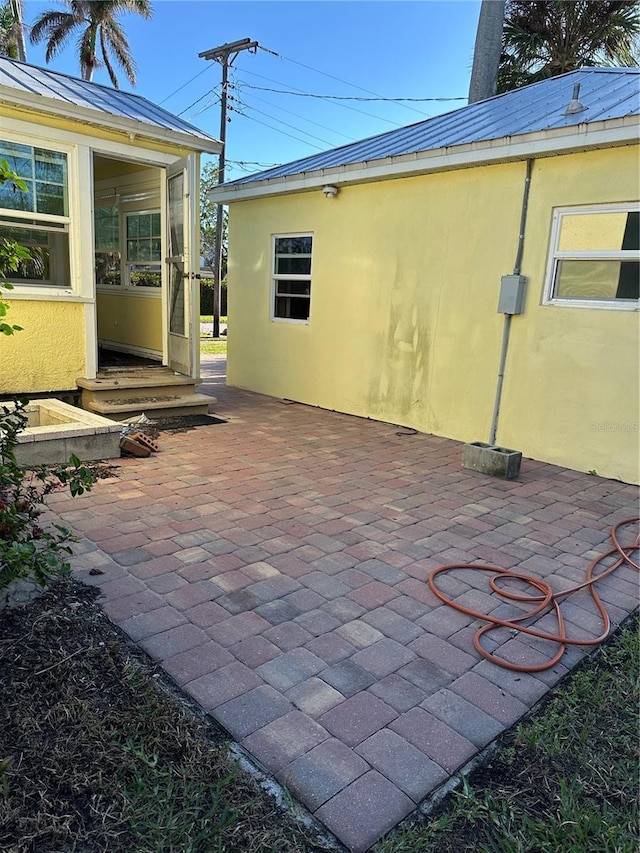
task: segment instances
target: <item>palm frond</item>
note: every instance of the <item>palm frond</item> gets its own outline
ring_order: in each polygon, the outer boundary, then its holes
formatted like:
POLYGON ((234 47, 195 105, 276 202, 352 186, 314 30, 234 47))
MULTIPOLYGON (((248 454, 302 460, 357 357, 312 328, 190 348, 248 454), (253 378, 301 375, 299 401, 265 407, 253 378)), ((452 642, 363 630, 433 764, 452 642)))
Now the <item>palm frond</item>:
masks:
POLYGON ((73 29, 79 22, 75 15, 71 12, 56 11, 52 10, 48 12, 44 12, 41 16, 37 18, 31 28, 30 35, 31 42, 35 44, 48 38, 50 33, 62 28, 73 29))
POLYGON ((77 46, 82 78, 91 81, 95 68, 105 65, 114 88, 118 88, 118 82, 112 59, 122 68, 131 84, 135 84, 135 64, 124 31, 116 19, 117 14, 127 12, 136 13, 147 19, 153 15, 150 0, 61 0, 70 11, 51 10, 43 13, 34 23, 31 33, 31 42, 47 41, 46 57, 47 63, 66 44, 72 33, 82 29, 77 41, 77 46), (101 60, 97 57, 97 43, 99 39, 101 60))
POLYGON ((111 64, 111 53, 133 86, 136 82, 135 63, 131 54, 129 44, 123 31, 116 22, 112 21, 109 26, 103 26, 100 31, 101 48, 104 61, 114 86, 118 88, 117 78, 111 64))
POLYGON ((503 51, 498 78, 498 91, 504 91, 579 68, 598 64, 629 65, 637 62, 640 33, 640 3, 636 0, 524 0, 508 0, 503 35, 503 51))

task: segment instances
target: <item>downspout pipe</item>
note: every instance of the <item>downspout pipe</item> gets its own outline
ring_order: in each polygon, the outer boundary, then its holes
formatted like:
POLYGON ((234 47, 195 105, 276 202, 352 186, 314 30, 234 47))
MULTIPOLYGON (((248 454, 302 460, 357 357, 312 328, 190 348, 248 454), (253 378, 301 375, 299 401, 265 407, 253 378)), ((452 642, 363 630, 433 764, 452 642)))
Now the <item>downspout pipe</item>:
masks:
MULTIPOLYGON (((495 398, 489 440, 489 445, 495 445, 496 439, 505 371, 508 349, 512 315, 507 313, 504 317, 503 333, 495 398)), ((517 253, 513 271, 513 275, 520 275, 524 248, 526 223, 532 170, 534 161, 531 157, 526 162, 526 169, 520 221, 517 253)))

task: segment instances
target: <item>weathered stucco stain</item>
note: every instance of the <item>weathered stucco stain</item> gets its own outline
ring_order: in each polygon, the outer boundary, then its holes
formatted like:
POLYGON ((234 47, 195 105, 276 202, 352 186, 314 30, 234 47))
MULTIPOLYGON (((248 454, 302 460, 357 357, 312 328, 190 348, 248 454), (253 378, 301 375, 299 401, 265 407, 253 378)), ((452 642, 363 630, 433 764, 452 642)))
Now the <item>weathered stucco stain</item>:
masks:
MULTIPOLYGON (((501 276, 514 270, 525 172, 523 161, 342 188, 330 202, 318 191, 231 204, 229 293, 230 319, 228 382, 259 392, 404 425, 465 441, 487 440, 491 424, 503 322, 496 310, 501 276), (274 233, 314 233, 311 317, 308 326, 271 321, 271 238, 274 233)), ((529 278, 525 312, 513 319, 497 441, 522 451, 524 455, 629 481, 638 481, 638 313, 628 311, 568 308, 541 305, 553 207, 637 200, 640 180, 637 145, 538 159, 533 170, 522 272, 529 278), (608 432, 600 423, 628 425, 608 432)))

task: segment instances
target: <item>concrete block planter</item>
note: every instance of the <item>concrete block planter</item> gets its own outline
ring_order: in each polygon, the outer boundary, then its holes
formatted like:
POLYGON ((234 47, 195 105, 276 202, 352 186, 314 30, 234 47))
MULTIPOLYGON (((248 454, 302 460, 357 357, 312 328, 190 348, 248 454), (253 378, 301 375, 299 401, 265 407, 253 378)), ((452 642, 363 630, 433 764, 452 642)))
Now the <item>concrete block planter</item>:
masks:
POLYGON ((505 479, 516 479, 519 475, 522 456, 521 452, 480 442, 472 442, 464 445, 462 463, 465 468, 505 479))
MULTIPOLYGON (((16 436, 18 442, 15 452, 17 463, 25 467, 47 464, 69 463, 70 455, 74 454, 84 461, 119 457, 122 425, 111 420, 69 405, 55 398, 32 400, 25 409, 28 419, 28 426, 16 436)), ((10 401, 0 401, 0 405, 10 409, 14 404, 10 401)))

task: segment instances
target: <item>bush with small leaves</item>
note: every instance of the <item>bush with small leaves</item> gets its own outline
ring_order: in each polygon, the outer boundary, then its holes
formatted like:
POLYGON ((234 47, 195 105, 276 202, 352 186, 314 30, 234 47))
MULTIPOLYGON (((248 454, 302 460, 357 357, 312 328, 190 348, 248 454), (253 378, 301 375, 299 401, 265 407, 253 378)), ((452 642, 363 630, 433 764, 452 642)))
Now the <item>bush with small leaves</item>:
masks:
POLYGON ((40 466, 28 471, 17 463, 15 451, 18 443, 18 434, 28 425, 27 400, 21 399, 12 406, 0 404, 0 590, 4 589, 16 578, 29 578, 43 586, 50 580, 67 573, 70 567, 68 559, 74 537, 68 529, 58 524, 44 524, 41 518, 46 498, 51 493, 67 486, 73 496, 80 495, 91 488, 95 480, 89 469, 83 466, 76 456, 71 457, 69 466, 40 466))
MULTIPOLYGON (((22 331, 22 326, 8 324, 4 319, 10 307, 3 297, 2 289, 9 291, 13 289, 13 285, 7 280, 10 273, 17 273, 23 264, 31 259, 31 250, 15 241, 1 236, 0 241, 0 334, 8 336, 12 335, 17 331, 22 331)), ((27 190, 27 185, 18 175, 9 168, 9 164, 4 158, 0 158, 0 186, 6 183, 10 184, 15 192, 27 190)))

